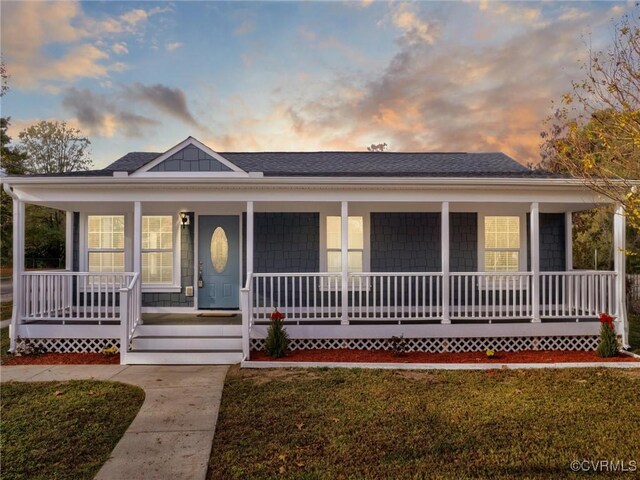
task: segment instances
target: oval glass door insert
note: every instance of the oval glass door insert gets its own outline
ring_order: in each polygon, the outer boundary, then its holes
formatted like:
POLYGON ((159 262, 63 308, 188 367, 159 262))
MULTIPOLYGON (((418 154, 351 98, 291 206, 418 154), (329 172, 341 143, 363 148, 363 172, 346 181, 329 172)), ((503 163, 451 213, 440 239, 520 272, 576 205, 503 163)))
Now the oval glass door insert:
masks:
POLYGON ((217 227, 214 231, 212 235, 210 249, 212 266, 217 273, 221 273, 225 270, 228 260, 228 240, 225 232, 222 227, 217 227))

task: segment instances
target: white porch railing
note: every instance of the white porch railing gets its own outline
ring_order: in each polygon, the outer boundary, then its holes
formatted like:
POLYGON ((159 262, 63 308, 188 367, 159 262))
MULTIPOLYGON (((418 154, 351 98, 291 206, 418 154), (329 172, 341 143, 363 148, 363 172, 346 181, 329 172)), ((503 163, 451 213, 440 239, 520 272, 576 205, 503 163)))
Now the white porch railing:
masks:
POLYGON ((350 318, 354 320, 388 320, 392 319, 413 320, 422 320, 439 319, 442 315, 442 273, 354 273, 349 276, 349 310, 350 318))
POLYGON ((134 277, 134 273, 105 273, 54 271, 38 271, 36 272, 23 272, 21 281, 23 302, 21 310, 20 323, 59 323, 64 324, 77 322, 102 324, 104 322, 118 322, 120 318, 120 289, 129 285, 134 277))
MULTIPOLYGON (((380 322, 413 322, 443 320, 443 275, 439 272, 415 273, 355 273, 349 274, 346 301, 349 322, 371 323, 380 322)), ((253 273, 246 286, 251 322, 267 322, 274 308, 278 308, 286 317, 286 321, 301 325, 315 323, 338 322, 342 319, 342 279, 338 273, 253 273)), ((532 272, 497 273, 489 272, 456 272, 449 275, 449 319, 457 321, 529 320, 536 316, 532 297, 534 276, 532 272)), ((571 271, 567 272, 544 272, 539 274, 539 315, 542 319, 575 320, 595 318, 601 312, 615 313, 615 272, 591 271, 571 271)))
POLYGON ((514 319, 532 318, 531 290, 532 272, 496 273, 485 273, 451 273, 450 278, 450 318, 454 320, 489 320, 505 318, 514 319))
POLYGON ((121 332, 122 332, 120 344, 120 354, 121 364, 126 364, 126 356, 129 350, 134 333, 141 319, 141 285, 139 273, 135 273, 129 283, 120 289, 121 332))
POLYGON ((341 279, 340 274, 332 273, 254 273, 251 289, 253 298, 252 309, 255 320, 268 321, 273 310, 277 308, 284 314, 288 321, 304 322, 309 321, 326 321, 339 320, 341 316, 341 279))
POLYGON ((568 272, 545 272, 540 274, 541 318, 559 318, 591 317, 598 316, 602 311, 614 315, 617 311, 615 300, 615 272, 599 271, 572 271, 568 272))

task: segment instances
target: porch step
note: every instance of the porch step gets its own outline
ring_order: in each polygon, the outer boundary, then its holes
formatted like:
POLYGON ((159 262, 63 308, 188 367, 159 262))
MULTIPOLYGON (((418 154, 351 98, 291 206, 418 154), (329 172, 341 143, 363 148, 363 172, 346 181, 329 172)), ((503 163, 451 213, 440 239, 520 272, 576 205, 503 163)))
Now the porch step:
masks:
POLYGON ((217 351, 221 350, 236 351, 241 351, 242 347, 242 336, 195 336, 191 337, 183 336, 146 336, 138 335, 133 338, 132 343, 132 347, 133 351, 143 350, 186 351, 217 351))
POLYGON ((242 325, 151 325, 143 324, 137 326, 135 332, 134 336, 153 337, 242 337, 242 325))
POLYGON ((141 351, 127 352, 126 359, 127 364, 149 365, 192 365, 231 364, 239 363, 242 359, 242 353, 234 351, 201 351, 177 350, 168 352, 163 350, 145 350, 141 351))

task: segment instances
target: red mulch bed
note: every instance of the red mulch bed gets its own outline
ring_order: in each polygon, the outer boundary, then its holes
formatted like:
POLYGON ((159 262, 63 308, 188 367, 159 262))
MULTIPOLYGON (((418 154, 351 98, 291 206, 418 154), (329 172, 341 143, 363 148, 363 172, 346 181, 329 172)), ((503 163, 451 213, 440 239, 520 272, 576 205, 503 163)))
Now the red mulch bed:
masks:
POLYGON ((119 364, 120 359, 120 355, 108 356, 101 353, 45 353, 40 355, 18 356, 8 356, 3 359, 3 365, 51 365, 74 364, 119 364))
POLYGON ((624 355, 608 358, 598 357, 595 352, 585 351, 537 351, 497 352, 493 358, 487 358, 485 352, 441 353, 409 352, 402 356, 394 356, 390 351, 376 350, 334 349, 311 349, 291 351, 285 358, 274 359, 263 352, 251 352, 251 361, 302 362, 351 362, 374 363, 531 363, 596 362, 640 362, 640 359, 624 355))

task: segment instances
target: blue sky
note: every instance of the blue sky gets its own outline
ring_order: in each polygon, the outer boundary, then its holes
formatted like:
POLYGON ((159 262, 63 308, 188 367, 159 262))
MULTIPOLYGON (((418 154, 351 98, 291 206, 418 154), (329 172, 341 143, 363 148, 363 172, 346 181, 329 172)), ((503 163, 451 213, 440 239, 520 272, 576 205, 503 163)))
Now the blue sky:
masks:
POLYGON ((164 151, 191 134, 216 150, 363 150, 369 144, 385 142, 395 151, 504 151, 523 163, 536 161, 542 121, 551 112, 551 102, 569 89, 571 79, 580 79, 579 63, 585 59, 587 39, 600 49, 613 38, 613 22, 631 9, 633 2, 201 2, 1 2, 2 56, 10 76, 10 91, 2 100, 2 115, 12 117, 11 135, 42 119, 65 120, 90 137, 95 167, 102 167, 129 151, 164 151))

